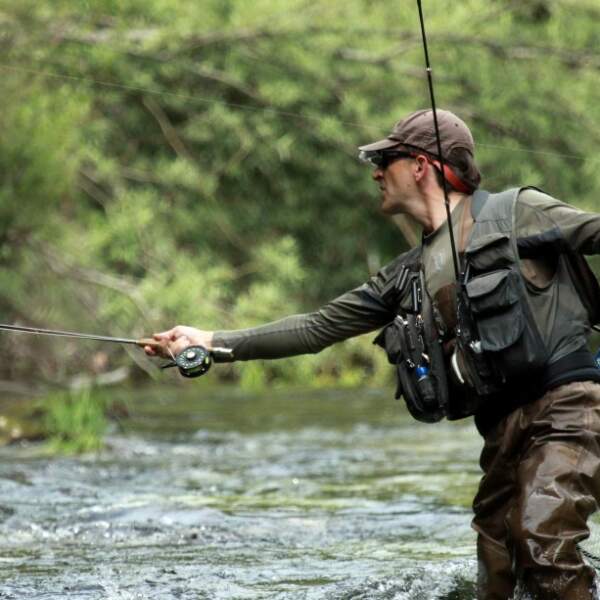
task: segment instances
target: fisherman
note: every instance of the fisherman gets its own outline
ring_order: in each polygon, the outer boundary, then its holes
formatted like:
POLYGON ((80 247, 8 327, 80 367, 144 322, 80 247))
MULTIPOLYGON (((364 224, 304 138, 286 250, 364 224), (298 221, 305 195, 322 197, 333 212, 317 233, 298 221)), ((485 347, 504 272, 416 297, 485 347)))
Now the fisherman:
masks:
MULTIPOLYGON (((386 138, 360 148, 361 154, 374 165, 373 177, 382 195, 381 211, 387 215, 405 214, 422 228, 422 244, 392 261, 364 284, 344 294, 311 314, 295 315, 255 328, 214 332, 181 325, 153 336, 164 345, 158 350, 146 347, 147 355, 175 355, 190 345, 232 349, 231 360, 272 359, 317 352, 336 342, 398 322, 403 332, 416 299, 423 297, 432 305, 424 320, 434 324, 436 335, 428 343, 443 348, 443 371, 433 386, 437 398, 448 396, 447 405, 434 408, 419 403, 419 388, 405 379, 400 382, 406 403, 414 396, 411 413, 432 421, 472 414, 484 441, 480 462, 483 474, 473 505, 478 557, 478 599, 506 600, 514 596, 540 599, 585 600, 598 597, 593 569, 585 561, 577 544, 589 536, 587 520, 600 502, 600 372, 587 348, 590 327, 590 300, 586 303, 572 267, 580 254, 600 254, 600 215, 583 212, 531 187, 489 196, 479 190, 480 174, 475 162, 473 136, 465 123, 450 111, 436 110, 443 161, 439 157, 432 110, 420 110, 399 121, 386 138), (495 392, 485 397, 459 391, 470 386, 464 351, 461 357, 457 324, 457 298, 459 294, 450 239, 451 230, 458 252, 460 272, 476 273, 464 288, 481 338, 464 347, 489 358, 494 377, 495 392), (417 293, 406 292, 409 271, 417 293), (444 184, 451 213, 451 227, 445 205, 444 184), (513 360, 520 348, 526 359, 513 360)), ((393 355, 390 337, 383 344, 397 364, 411 363, 401 342, 393 355)), ((426 381, 431 364, 419 369, 412 365, 412 376, 426 381)), ((415 319, 418 337, 421 317, 415 319)))

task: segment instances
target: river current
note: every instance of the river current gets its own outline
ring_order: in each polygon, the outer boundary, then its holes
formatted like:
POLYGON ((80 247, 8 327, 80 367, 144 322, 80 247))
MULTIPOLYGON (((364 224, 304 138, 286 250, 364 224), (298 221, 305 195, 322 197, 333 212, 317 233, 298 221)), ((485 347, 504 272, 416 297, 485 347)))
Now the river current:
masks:
POLYGON ((80 457, 48 457, 36 443, 0 449, 0 599, 104 599, 113 600, 178 599, 435 600, 473 600, 476 568, 474 534, 470 528, 470 505, 479 477, 478 457, 481 441, 470 421, 432 425, 417 424, 388 391, 372 390, 249 393, 194 384, 180 388, 123 395, 132 416, 113 427, 102 453, 80 457))

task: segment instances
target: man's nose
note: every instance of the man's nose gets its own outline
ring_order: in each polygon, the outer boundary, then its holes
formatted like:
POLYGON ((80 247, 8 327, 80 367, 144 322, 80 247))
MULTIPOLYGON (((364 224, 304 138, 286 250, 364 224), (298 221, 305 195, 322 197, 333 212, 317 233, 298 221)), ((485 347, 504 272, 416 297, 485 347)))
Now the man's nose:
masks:
POLYGON ((382 177, 383 173, 381 168, 377 167, 373 170, 372 174, 372 178, 376 181, 380 179, 382 177))

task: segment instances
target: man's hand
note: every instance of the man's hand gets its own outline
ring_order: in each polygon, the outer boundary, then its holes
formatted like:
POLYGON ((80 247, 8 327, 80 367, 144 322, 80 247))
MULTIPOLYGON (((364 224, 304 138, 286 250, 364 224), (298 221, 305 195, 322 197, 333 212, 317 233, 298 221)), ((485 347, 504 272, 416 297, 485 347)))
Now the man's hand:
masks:
POLYGON ((172 358, 189 346, 198 345, 202 346, 208 349, 212 349, 213 331, 206 331, 187 326, 179 325, 171 329, 160 333, 153 334, 154 339, 161 343, 159 346, 145 346, 144 351, 149 356, 159 356, 165 358, 172 358))

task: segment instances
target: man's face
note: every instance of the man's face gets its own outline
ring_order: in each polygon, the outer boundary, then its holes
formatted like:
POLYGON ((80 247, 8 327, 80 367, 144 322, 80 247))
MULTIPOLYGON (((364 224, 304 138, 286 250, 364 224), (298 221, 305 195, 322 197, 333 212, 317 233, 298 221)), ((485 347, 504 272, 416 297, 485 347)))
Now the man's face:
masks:
POLYGON ((393 160, 383 161, 381 165, 376 167, 372 174, 373 178, 377 183, 382 195, 382 203, 380 208, 383 213, 389 215, 398 214, 407 212, 406 208, 409 201, 415 197, 416 186, 413 172, 414 160, 411 156, 403 155, 393 160))

